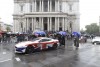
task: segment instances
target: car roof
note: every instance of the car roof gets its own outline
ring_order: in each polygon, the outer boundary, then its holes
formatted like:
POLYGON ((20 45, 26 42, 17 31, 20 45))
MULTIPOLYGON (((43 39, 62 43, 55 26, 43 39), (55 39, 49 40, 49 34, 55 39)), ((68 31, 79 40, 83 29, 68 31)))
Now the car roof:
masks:
POLYGON ((40 39, 51 39, 53 38, 43 37, 37 37, 40 39))
POLYGON ((95 37, 95 39, 99 39, 100 37, 95 37))

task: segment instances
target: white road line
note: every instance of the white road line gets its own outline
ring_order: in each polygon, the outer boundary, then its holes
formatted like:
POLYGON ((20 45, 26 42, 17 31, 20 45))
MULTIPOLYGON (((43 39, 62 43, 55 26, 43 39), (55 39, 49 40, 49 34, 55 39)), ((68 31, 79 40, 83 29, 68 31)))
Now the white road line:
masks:
POLYGON ((21 61, 20 58, 15 58, 17 62, 18 60, 18 62, 21 61))
POLYGON ((11 60, 12 59, 8 59, 6 60, 0 61, 0 63, 6 62, 11 60))

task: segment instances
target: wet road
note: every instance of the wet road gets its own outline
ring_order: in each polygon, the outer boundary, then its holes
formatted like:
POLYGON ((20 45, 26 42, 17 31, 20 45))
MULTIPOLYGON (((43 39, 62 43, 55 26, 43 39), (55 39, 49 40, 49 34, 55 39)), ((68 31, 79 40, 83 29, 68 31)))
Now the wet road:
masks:
POLYGON ((52 50, 39 52, 31 54, 14 54, 14 43, 8 43, 0 44, 0 67, 100 67, 100 45, 92 45, 90 42, 86 43, 81 43, 79 48, 77 51, 73 45, 74 44, 70 41, 66 41, 66 45, 65 50, 63 47, 56 50, 52 50))

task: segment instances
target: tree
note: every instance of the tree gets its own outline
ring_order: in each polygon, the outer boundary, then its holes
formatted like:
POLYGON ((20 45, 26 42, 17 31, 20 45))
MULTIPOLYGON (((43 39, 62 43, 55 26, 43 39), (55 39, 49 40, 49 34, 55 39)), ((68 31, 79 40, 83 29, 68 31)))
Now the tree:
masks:
POLYGON ((11 31, 10 27, 7 26, 6 28, 7 32, 10 32, 11 31))
POLYGON ((95 23, 91 23, 93 24, 87 25, 85 26, 86 30, 86 32, 90 34, 94 34, 99 32, 99 26, 95 23))

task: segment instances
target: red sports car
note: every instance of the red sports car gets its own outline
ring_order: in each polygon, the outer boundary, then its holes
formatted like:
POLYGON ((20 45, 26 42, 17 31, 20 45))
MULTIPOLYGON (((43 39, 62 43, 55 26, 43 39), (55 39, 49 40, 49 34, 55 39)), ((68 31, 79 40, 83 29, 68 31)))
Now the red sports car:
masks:
POLYGON ((56 49, 57 49, 57 48, 59 45, 59 41, 56 39, 49 38, 45 37, 38 37, 40 38, 36 38, 31 41, 27 41, 21 42, 15 45, 15 53, 33 53, 33 52, 47 49, 51 48, 56 49))

